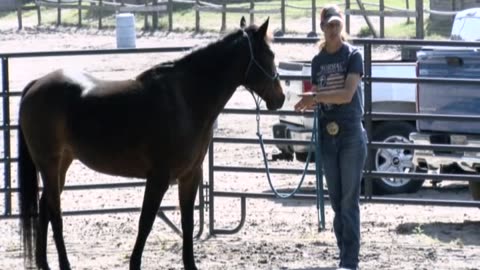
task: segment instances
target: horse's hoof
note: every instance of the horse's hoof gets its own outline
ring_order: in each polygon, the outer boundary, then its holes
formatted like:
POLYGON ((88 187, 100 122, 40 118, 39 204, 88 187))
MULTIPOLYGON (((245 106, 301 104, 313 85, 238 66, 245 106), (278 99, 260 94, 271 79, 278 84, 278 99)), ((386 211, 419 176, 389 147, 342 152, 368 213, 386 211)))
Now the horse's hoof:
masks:
POLYGON ((133 262, 131 261, 129 266, 129 270, 140 270, 141 268, 141 264, 140 262, 136 263, 138 262, 133 262))
POLYGON ((192 266, 185 266, 185 270, 198 270, 198 268, 194 265, 192 266))
POLYGON ((66 260, 62 260, 60 263, 60 269, 63 270, 71 270, 70 264, 68 260, 68 259, 66 260))
POLYGON ((37 262, 37 265, 38 269, 43 270, 50 270, 50 269, 47 262, 41 263, 37 262))
POLYGON ((69 264, 64 265, 60 266, 60 269, 63 270, 71 270, 71 268, 69 264))

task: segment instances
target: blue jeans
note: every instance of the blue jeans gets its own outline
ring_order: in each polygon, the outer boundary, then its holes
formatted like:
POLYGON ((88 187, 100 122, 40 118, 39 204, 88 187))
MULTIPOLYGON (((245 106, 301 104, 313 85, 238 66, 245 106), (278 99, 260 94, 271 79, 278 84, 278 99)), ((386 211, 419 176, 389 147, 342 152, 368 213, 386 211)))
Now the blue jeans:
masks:
POLYGON ((360 210, 359 205, 362 174, 367 154, 367 149, 366 144, 367 140, 365 131, 360 120, 344 119, 335 121, 339 126, 339 132, 335 135, 329 135, 325 127, 330 120, 319 118, 319 128, 321 139, 321 150, 323 167, 328 189, 331 204, 335 214, 334 219, 333 226, 340 254, 340 267, 350 268, 354 269, 358 267, 359 260, 360 238, 360 210))

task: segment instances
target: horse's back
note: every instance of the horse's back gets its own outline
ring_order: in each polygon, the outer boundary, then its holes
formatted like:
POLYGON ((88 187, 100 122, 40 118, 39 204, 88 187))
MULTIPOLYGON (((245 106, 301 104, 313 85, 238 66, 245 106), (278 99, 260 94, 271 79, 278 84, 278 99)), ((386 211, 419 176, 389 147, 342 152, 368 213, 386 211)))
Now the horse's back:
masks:
POLYGON ((127 98, 115 99, 115 96, 123 96, 119 91, 127 91, 135 83, 130 81, 105 81, 99 80, 90 75, 80 71, 60 69, 45 75, 30 83, 24 91, 20 106, 20 125, 23 131, 26 141, 33 156, 46 155, 57 156, 66 151, 71 152, 76 157, 80 154, 78 150, 83 148, 87 151, 94 148, 103 146, 116 135, 111 125, 120 126, 121 121, 116 118, 108 118, 107 116, 118 114, 121 119, 121 113, 116 112, 111 104, 124 102, 128 104, 127 98), (83 146, 80 139, 88 141, 83 146), (100 132, 111 128, 111 132, 100 132))

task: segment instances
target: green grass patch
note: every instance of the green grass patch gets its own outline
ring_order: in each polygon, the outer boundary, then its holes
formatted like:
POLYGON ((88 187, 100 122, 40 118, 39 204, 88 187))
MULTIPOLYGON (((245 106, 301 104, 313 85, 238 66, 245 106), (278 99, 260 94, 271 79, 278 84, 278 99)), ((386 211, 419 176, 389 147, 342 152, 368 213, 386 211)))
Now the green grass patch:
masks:
POLYGON ((391 37, 394 38, 415 38, 416 34, 416 27, 415 20, 410 20, 409 24, 408 22, 393 25, 385 29, 385 36, 391 37))
MULTIPOLYGON (((312 0, 286 0, 287 6, 285 12, 286 16, 285 23, 287 33, 308 33, 311 27, 312 5, 312 0), (288 23, 294 21, 305 22, 302 29, 297 29, 288 23)), ((173 31, 195 31, 196 25, 196 19, 192 4, 184 3, 175 3, 173 15, 173 31)), ((281 23, 281 14, 277 12, 281 7, 281 0, 275 0, 273 1, 265 1, 255 2, 255 10, 260 11, 272 10, 276 12, 255 14, 255 22, 260 23, 269 16, 272 26, 272 30, 278 30, 281 23)), ((408 24, 405 17, 405 23, 395 24, 388 24, 388 18, 386 18, 387 25, 385 29, 385 36, 393 38, 408 38, 415 37, 415 19, 411 18, 408 24)), ((214 12, 200 12, 200 27, 201 31, 213 31, 217 32, 221 30, 222 14, 214 12)), ((78 10, 72 9, 63 9, 61 15, 61 25, 74 26, 78 25, 78 10)), ((57 25, 57 9, 41 7, 42 25, 57 25)), ((82 25, 85 27, 98 27, 99 20, 99 16, 98 12, 82 10, 82 25)), ((226 23, 227 31, 238 27, 240 19, 244 15, 249 22, 250 15, 247 12, 243 13, 227 13, 226 18, 226 23)), ((106 28, 115 28, 115 13, 112 12, 108 13, 104 11, 102 14, 102 26, 106 28)), ((316 5, 318 10, 316 15, 317 25, 320 8, 329 4, 336 4, 344 9, 345 0, 317 0, 316 5)), ((388 11, 390 7, 396 9, 404 9, 407 7, 406 0, 384 0, 385 6, 388 11)), ((30 10, 23 12, 22 16, 24 21, 37 22, 37 10, 30 10)), ((165 14, 160 14, 158 23, 161 30, 168 30, 168 16, 165 14)), ((145 16, 142 14, 135 14, 137 29, 144 29, 145 25, 145 16)), ((2 20, 17 20, 16 12, 1 12, 0 17, 2 20)), ((251 6, 249 0, 241 3, 229 4, 226 7, 235 8, 244 8, 248 9, 251 6)), ((359 33, 352 33, 352 35, 367 36, 371 34, 367 28, 363 28, 359 33)), ((415 6, 415 0, 408 0, 408 5, 410 10, 414 10, 415 6)), ((365 5, 365 8, 372 10, 379 10, 379 5, 365 5)), ((359 9, 356 1, 351 1, 351 9, 359 9)), ((152 24, 152 17, 148 15, 148 25, 152 24)), ((429 1, 424 1, 425 6, 429 7, 429 1)), ((379 32, 378 25, 375 24, 376 31, 379 32)), ((35 6, 32 2, 28 6, 35 6)), ((370 1, 370 3, 379 3, 374 1, 370 1)))

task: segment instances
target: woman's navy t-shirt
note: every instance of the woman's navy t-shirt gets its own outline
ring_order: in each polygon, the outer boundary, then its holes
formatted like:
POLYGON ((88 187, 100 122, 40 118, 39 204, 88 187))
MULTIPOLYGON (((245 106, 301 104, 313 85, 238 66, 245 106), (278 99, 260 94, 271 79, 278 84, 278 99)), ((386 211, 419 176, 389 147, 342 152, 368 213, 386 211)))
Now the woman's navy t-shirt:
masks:
MULTIPOLYGON (((348 43, 344 43, 338 51, 332 54, 328 53, 323 49, 312 59, 311 66, 311 79, 313 84, 318 86, 319 91, 336 89, 344 87, 346 77, 348 73, 355 73, 363 75, 363 62, 362 57, 358 50, 348 43)), ((321 104, 321 109, 324 117, 335 119, 355 118, 360 119, 363 115, 362 91, 359 83, 350 103, 342 104, 321 104)))

